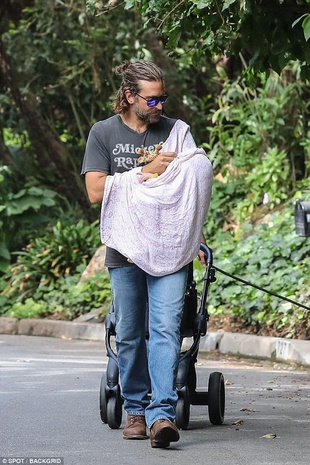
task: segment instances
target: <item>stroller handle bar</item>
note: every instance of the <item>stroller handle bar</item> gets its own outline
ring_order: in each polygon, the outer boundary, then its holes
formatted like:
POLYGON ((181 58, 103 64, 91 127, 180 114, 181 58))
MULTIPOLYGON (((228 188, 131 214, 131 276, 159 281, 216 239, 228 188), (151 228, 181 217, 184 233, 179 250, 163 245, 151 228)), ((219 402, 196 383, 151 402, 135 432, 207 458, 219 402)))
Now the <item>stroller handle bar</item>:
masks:
POLYGON ((201 243, 200 246, 200 250, 204 253, 206 257, 206 261, 207 265, 208 265, 212 266, 213 262, 213 254, 212 250, 207 244, 203 243, 201 243))

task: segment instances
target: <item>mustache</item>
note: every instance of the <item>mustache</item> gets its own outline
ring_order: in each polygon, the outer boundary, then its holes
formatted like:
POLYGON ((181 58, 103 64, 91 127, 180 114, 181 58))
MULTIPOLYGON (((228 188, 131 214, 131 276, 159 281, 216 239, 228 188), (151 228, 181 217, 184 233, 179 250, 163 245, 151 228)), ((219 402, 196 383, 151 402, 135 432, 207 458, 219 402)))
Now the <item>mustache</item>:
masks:
POLYGON ((157 110, 151 113, 150 114, 151 117, 158 117, 162 114, 162 110, 157 110))

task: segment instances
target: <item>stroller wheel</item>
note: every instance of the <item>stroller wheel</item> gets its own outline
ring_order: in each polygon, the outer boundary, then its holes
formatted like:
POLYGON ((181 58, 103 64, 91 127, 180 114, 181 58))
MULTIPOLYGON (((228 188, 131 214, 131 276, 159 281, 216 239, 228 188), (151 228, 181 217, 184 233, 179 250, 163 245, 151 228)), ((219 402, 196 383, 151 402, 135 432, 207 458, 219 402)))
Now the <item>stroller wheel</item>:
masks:
POLYGON ((122 421, 122 400, 121 398, 119 386, 118 387, 117 392, 110 397, 109 398, 107 402, 107 422, 110 428, 113 429, 117 429, 119 428, 122 421))
POLYGON ((179 391, 178 392, 178 399, 176 407, 176 426, 180 429, 186 430, 188 428, 190 413, 190 400, 189 391, 187 386, 186 386, 179 391))
POLYGON ((208 404, 209 418, 211 423, 215 425, 219 425, 223 423, 224 419, 225 401, 225 393, 224 378, 221 372, 214 372, 210 374, 208 388, 208 404))
POLYGON ((103 423, 107 423, 107 404, 106 385, 106 374, 104 373, 101 378, 100 389, 100 416, 103 423))

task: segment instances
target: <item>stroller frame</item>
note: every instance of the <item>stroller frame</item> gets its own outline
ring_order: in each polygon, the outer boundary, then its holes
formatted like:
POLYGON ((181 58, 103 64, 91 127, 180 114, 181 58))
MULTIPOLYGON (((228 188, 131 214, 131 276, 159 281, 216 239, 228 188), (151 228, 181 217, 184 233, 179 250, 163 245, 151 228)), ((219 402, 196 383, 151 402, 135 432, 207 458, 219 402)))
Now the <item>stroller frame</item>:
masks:
MULTIPOLYGON (((207 309, 207 302, 209 285, 216 280, 213 265, 213 252, 206 244, 201 244, 200 249, 205 254, 206 260, 203 289, 198 300, 198 294, 193 276, 193 263, 190 264, 181 325, 181 339, 192 337, 192 343, 189 349, 180 352, 178 370, 176 380, 176 387, 178 398, 176 409, 176 426, 180 429, 187 429, 190 417, 190 405, 208 405, 209 421, 214 425, 220 425, 224 422, 225 400, 225 389, 223 373, 213 372, 209 374, 208 390, 197 390, 197 376, 195 367, 201 337, 206 335, 209 316, 207 309)), ((122 408, 123 402, 119 380, 119 372, 117 356, 111 345, 112 338, 115 334, 115 312, 112 304, 110 311, 105 320, 106 335, 105 342, 108 359, 107 371, 102 374, 100 386, 100 416, 103 423, 107 423, 112 430, 120 427, 122 420, 122 408)))

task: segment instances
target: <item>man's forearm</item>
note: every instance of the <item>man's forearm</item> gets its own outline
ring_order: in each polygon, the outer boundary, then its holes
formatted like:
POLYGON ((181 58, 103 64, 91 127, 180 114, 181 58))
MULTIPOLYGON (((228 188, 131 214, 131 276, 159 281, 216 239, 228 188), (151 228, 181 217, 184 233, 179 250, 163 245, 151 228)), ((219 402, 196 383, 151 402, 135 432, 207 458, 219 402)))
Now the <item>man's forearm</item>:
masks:
POLYGON ((89 201, 93 204, 99 204, 102 202, 104 190, 105 182, 107 177, 107 173, 93 172, 87 172, 85 176, 86 189, 88 194, 89 201))

